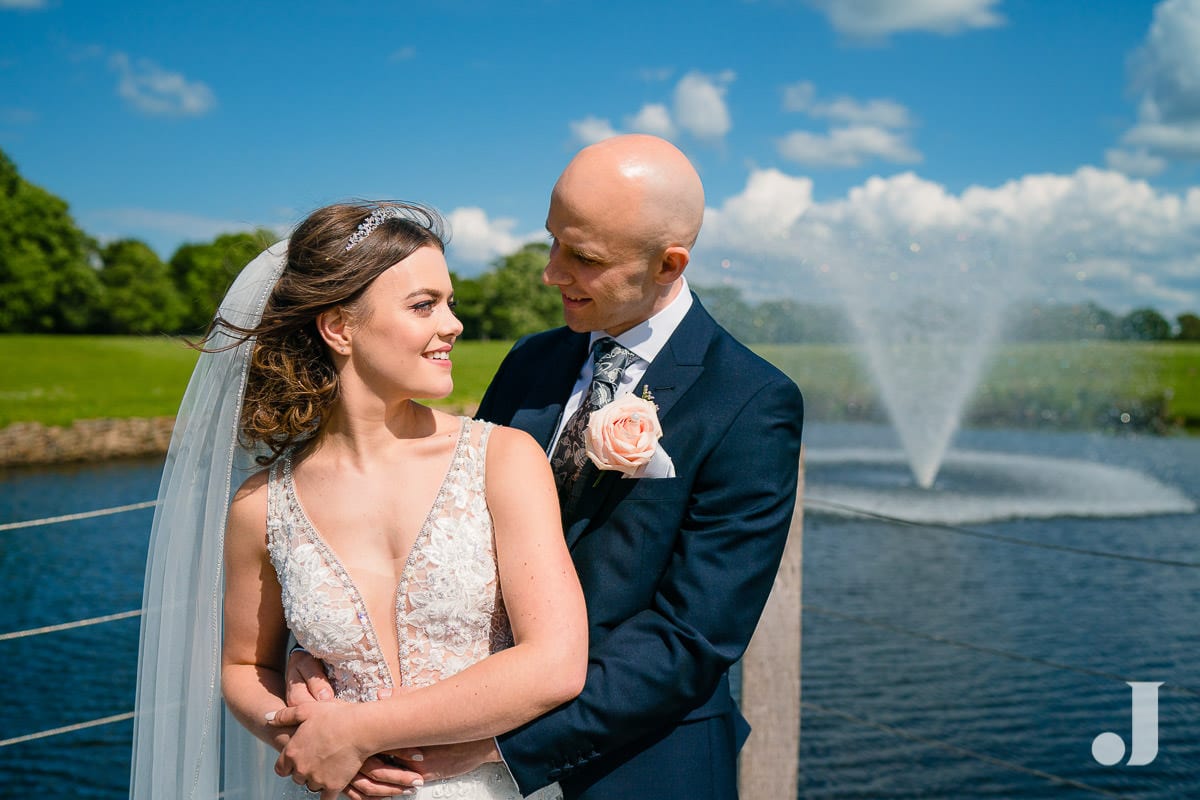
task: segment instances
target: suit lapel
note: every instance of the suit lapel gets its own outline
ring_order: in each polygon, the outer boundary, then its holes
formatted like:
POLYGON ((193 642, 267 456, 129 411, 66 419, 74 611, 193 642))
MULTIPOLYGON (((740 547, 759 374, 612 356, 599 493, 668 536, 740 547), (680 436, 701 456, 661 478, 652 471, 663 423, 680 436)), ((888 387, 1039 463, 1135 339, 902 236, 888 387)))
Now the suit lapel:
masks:
MULTIPOLYGON (((649 390, 658 409, 659 419, 665 430, 669 430, 671 411, 704 371, 703 360, 717 326, 693 295, 693 305, 635 387, 635 393, 641 396, 644 388, 649 390)), ((563 509, 563 517, 568 546, 572 547, 584 533, 621 476, 616 472, 599 470, 589 462, 584 469, 563 509)))
POLYGON ((568 333, 551 352, 545 367, 546 371, 543 379, 532 381, 527 394, 512 417, 511 426, 525 431, 534 437, 544 449, 548 448, 587 352, 589 338, 587 334, 568 333))

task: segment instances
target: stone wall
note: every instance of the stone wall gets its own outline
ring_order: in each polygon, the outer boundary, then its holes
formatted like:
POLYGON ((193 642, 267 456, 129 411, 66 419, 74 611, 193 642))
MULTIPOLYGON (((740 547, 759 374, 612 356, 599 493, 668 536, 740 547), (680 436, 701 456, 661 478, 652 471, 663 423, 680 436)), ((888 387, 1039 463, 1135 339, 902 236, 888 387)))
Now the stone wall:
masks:
POLYGON ((67 427, 52 427, 30 422, 16 423, 0 430, 0 467, 50 464, 166 454, 174 421, 173 417, 150 418, 77 420, 67 427))

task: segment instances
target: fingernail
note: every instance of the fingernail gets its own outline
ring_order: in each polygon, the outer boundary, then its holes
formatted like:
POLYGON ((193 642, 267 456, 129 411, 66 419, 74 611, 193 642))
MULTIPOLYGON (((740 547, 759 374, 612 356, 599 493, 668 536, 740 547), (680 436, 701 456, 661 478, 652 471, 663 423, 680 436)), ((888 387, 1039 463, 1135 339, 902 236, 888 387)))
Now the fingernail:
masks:
POLYGON ((318 700, 323 701, 327 701, 332 699, 332 693, 328 690, 321 690, 318 694, 318 700))
POLYGON ((424 785, 424 782, 422 778, 418 777, 412 781, 412 785, 416 787, 420 787, 424 785))
POLYGON ((264 715, 267 722, 273 722, 277 713, 276 711, 269 711, 264 715))
POLYGON ((390 688, 384 688, 379 690, 378 695, 379 698, 382 699, 390 698, 394 691, 390 688))
POLYGON ((425 759, 421 753, 414 753, 407 759, 414 762, 421 762, 425 759))

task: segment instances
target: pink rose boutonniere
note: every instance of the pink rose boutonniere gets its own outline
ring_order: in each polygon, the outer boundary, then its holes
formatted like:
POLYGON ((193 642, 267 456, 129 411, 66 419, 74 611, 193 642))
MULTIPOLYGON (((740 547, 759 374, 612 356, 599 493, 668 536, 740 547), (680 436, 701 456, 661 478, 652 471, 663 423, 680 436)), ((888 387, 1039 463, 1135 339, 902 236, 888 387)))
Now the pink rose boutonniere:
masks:
POLYGON ((625 478, 666 478, 675 476, 673 462, 657 441, 663 436, 655 404, 648 399, 625 393, 607 405, 591 413, 584 434, 585 451, 588 457, 599 469, 620 471, 625 478))

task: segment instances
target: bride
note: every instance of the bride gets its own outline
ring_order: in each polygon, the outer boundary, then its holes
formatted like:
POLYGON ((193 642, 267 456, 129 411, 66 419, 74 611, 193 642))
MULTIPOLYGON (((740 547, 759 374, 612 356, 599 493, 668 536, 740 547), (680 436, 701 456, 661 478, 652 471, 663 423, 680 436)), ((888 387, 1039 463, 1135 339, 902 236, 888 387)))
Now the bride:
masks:
MULTIPOLYGON (((575 696, 582 687, 587 654, 583 598, 562 535, 553 480, 543 450, 525 433, 435 411, 413 401, 450 393, 452 345, 460 332, 436 214, 406 204, 342 204, 319 209, 245 269, 223 301, 185 396, 163 476, 148 556, 130 798, 216 798, 337 797, 370 755, 397 748, 483 739, 519 726, 575 696), (299 727, 279 727, 270 721, 285 704, 282 672, 289 635, 325 664, 338 699, 298 708, 299 727)), ((465 776, 420 787, 415 796, 504 800, 521 797, 502 764, 488 764, 465 776)))

